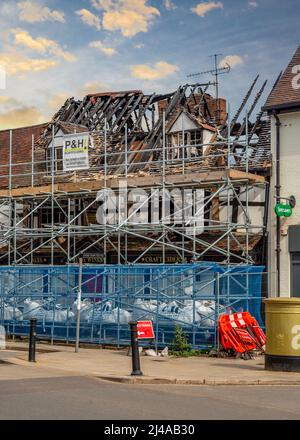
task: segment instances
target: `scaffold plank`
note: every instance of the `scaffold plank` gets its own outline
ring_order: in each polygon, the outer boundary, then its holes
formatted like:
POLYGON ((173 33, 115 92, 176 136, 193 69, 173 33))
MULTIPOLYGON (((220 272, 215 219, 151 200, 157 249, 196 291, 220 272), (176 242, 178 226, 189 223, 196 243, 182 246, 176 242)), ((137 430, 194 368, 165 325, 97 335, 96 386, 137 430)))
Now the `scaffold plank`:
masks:
MULTIPOLYGON (((203 185, 221 183, 229 179, 236 182, 240 181, 243 182, 247 181, 252 184, 256 184, 265 183, 267 179, 263 176, 233 169, 228 170, 213 171, 184 174, 176 174, 167 176, 166 186, 177 186, 190 184, 193 186, 201 187, 203 185)), ((87 191, 97 191, 101 189, 105 186, 105 179, 103 178, 99 180, 83 181, 75 183, 61 183, 55 184, 52 188, 52 185, 32 187, 24 187, 12 189, 11 193, 7 190, 0 190, 0 198, 5 198, 10 197, 15 198, 31 196, 36 197, 53 193, 64 193, 69 194, 87 191)), ((162 176, 156 175, 149 175, 147 176, 138 176, 125 178, 124 176, 120 176, 106 179, 106 187, 114 189, 118 189, 120 182, 126 181, 128 188, 136 188, 156 187, 163 184, 163 180, 162 176)))

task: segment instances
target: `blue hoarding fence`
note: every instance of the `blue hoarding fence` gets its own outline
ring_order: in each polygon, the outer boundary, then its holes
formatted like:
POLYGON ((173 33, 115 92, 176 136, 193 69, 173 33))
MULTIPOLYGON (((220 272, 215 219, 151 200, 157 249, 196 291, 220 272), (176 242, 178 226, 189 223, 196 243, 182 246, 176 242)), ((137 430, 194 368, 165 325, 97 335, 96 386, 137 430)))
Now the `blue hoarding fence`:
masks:
MULTIPOLYGON (((128 345, 130 340, 129 322, 133 320, 153 320, 156 338, 155 344, 160 347, 170 344, 173 339, 176 324, 180 325, 187 334, 190 342, 194 348, 206 349, 217 347, 217 324, 219 316, 224 313, 244 311, 250 311, 262 326, 261 312, 263 267, 253 266, 224 266, 213 263, 199 263, 180 265, 100 265, 83 267, 80 342, 91 343, 120 345, 128 345)), ((77 301, 79 266, 34 266, 0 267, 0 324, 4 326, 9 335, 28 335, 30 319, 37 318, 37 338, 70 342, 75 341, 76 329, 77 301)))

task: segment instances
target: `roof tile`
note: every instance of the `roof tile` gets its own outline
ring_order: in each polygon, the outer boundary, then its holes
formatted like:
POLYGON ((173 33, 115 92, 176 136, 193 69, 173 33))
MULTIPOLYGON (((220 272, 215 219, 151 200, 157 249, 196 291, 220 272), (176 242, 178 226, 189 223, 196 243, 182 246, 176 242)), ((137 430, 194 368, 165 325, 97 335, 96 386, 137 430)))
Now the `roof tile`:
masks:
POLYGON ((300 110, 300 46, 299 46, 287 68, 271 92, 267 100, 263 110, 299 108, 300 110))

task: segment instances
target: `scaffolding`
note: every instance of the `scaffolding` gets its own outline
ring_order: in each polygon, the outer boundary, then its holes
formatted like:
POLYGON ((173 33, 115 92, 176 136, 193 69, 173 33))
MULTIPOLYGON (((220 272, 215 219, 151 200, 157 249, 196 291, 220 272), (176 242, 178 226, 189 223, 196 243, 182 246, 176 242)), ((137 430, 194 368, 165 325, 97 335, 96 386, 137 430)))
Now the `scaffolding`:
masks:
POLYGON ((248 114, 245 115, 245 134, 237 140, 231 136, 229 116, 226 128, 228 138, 206 144, 185 144, 184 131, 182 137, 182 144, 175 147, 167 146, 166 118, 164 112, 161 145, 152 150, 134 151, 128 147, 127 127, 125 125, 125 147, 122 153, 111 152, 108 139, 108 128, 106 120, 102 132, 92 132, 92 136, 100 136, 103 140, 103 151, 91 151, 89 173, 77 172, 66 175, 59 165, 63 159, 55 159, 55 146, 63 141, 53 133, 51 143, 51 160, 35 160, 35 138, 32 139, 32 162, 12 163, 13 131, 10 135, 10 164, 0 166, 0 182, 7 182, 8 189, 0 190, 0 211, 5 218, 0 229, 0 262, 10 265, 39 264, 70 264, 78 262, 79 256, 86 255, 88 263, 89 254, 96 253, 100 256, 98 262, 108 265, 107 254, 115 253, 114 264, 128 264, 144 262, 163 263, 174 262, 178 263, 202 261, 207 258, 227 264, 256 264, 251 252, 265 235, 268 197, 268 182, 263 173, 258 174, 257 170, 265 171, 257 160, 257 144, 249 141, 248 114), (103 225, 96 220, 97 208, 104 201, 116 204, 116 215, 103 225), (263 211, 263 221, 255 225, 249 212, 255 204, 251 198, 251 191, 257 188, 265 196, 256 206, 263 211), (150 207, 156 206, 155 220, 147 214, 137 221, 135 217, 150 207), (140 200, 131 200, 132 210, 128 209, 130 194, 140 192, 140 200), (21 178, 32 182, 29 186, 14 187, 21 178), (201 151, 209 147, 210 154, 198 156, 190 152, 201 151), (157 257, 156 261, 147 258, 154 250, 157 257), (197 190, 202 198, 200 205, 196 202, 197 190), (176 158, 170 157, 176 148, 176 158), (41 179, 48 184, 40 185, 41 179), (133 166, 140 168, 132 172, 133 166))
POLYGON ((217 347, 217 325, 219 314, 227 310, 250 310, 261 323, 260 314, 262 275, 266 252, 269 187, 268 180, 271 164, 269 144, 270 121, 260 112, 253 124, 250 117, 264 89, 263 83, 248 112, 245 107, 257 81, 256 77, 233 119, 229 110, 222 113, 218 102, 218 124, 210 113, 203 85, 182 86, 174 94, 145 96, 139 91, 117 94, 88 96, 81 103, 69 99, 46 128, 40 140, 32 134, 30 160, 13 160, 14 132, 9 131, 8 161, 0 166, 0 320, 12 335, 27 335, 29 317, 39 317, 39 337, 72 341, 75 333, 74 308, 78 287, 78 260, 84 259, 84 284, 91 285, 82 297, 88 306, 81 327, 81 341, 122 344, 128 340, 128 318, 152 318, 156 327, 156 346, 171 342, 175 323, 185 327, 194 347, 217 347), (61 150, 65 136, 87 133, 93 141, 89 153, 89 170, 64 172, 61 150), (176 135, 179 142, 173 143, 170 130, 177 116, 186 114, 210 134, 209 140, 190 136, 184 126, 176 135), (201 107, 208 115, 205 120, 200 114, 201 107), (68 135, 58 128, 67 127, 68 135), (188 87, 192 94, 185 98, 188 87), (237 119, 243 114, 242 122, 237 119))

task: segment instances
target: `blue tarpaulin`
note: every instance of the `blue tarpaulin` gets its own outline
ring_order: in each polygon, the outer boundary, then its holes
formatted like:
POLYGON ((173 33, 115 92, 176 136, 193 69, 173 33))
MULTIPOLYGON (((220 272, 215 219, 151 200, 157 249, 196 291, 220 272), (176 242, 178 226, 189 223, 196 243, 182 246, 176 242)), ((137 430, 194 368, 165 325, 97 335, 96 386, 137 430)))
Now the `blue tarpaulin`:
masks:
MULTIPOLYGON (((153 320, 156 337, 155 344, 161 346, 167 345, 173 340, 175 325, 180 325, 186 332, 193 347, 206 348, 217 346, 217 324, 220 314, 239 311, 250 311, 261 325, 262 276, 264 268, 256 266, 224 266, 214 263, 198 263, 182 265, 110 265, 84 266, 82 277, 82 300, 80 336, 82 342, 123 345, 128 344, 130 337, 128 324, 131 320, 148 319, 153 320)), ((77 310, 76 303, 78 288, 79 266, 36 266, 0 267, 0 322, 10 334, 21 335, 28 335, 30 318, 38 318, 38 337, 46 339, 71 341, 75 339, 77 310)))

